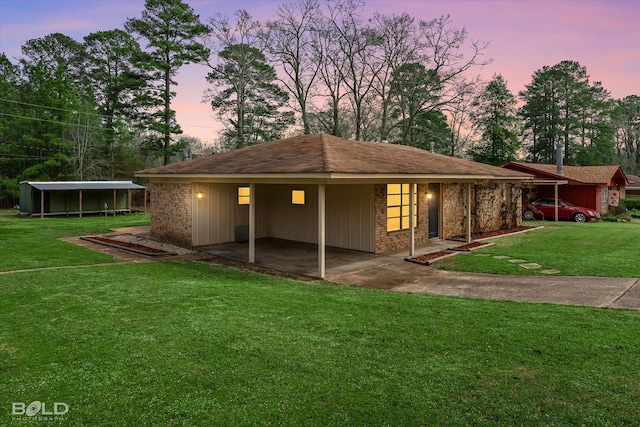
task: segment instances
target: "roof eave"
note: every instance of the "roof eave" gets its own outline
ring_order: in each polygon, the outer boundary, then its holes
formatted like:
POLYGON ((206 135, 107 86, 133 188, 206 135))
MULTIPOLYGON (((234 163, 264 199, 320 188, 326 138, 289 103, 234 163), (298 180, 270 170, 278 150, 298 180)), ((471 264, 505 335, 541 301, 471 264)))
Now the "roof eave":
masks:
POLYGON ((274 173, 252 174, 165 174, 139 173, 135 176, 147 178, 156 178, 172 180, 199 180, 223 182, 271 182, 296 180, 325 182, 332 181, 337 182, 358 181, 380 182, 399 181, 405 182, 410 181, 451 182, 469 182, 489 180, 508 181, 524 181, 533 180, 533 176, 529 175, 517 176, 500 176, 487 174, 477 175, 453 174, 367 174, 337 173, 274 173))

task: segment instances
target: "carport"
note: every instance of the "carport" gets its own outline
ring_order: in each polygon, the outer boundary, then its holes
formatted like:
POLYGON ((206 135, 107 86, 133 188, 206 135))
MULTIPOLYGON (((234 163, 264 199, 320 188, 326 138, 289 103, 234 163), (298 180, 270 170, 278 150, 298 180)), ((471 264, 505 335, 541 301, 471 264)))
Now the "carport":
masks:
POLYGON ((41 217, 55 215, 77 215, 81 218, 83 214, 100 214, 106 212, 115 216, 117 212, 131 212, 131 191, 144 191, 144 209, 146 214, 147 188, 129 181, 72 181, 50 182, 36 182, 22 181, 20 185, 20 216, 27 216, 39 215, 41 217))

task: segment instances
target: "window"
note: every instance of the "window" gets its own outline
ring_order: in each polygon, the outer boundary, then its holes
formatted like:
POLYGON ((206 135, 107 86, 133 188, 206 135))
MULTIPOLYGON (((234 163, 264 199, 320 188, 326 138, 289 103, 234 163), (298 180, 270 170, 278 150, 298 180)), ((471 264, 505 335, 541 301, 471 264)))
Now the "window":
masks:
MULTIPOLYGON (((408 229, 410 224, 409 221, 410 212, 409 197, 410 184, 387 184, 387 231, 394 231, 408 229)), ((417 223, 417 195, 414 190, 414 212, 413 223, 415 227, 417 223)))
POLYGON ((304 205, 305 203, 305 191, 303 190, 292 190, 292 204, 297 205, 304 205))
POLYGON ((238 187, 238 204, 241 205, 246 205, 250 204, 250 187, 238 187))

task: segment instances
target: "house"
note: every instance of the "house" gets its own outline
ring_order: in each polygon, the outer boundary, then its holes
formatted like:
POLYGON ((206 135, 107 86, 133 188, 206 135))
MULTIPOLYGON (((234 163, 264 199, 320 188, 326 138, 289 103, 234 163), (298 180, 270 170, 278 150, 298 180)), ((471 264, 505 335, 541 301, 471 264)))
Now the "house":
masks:
POLYGON ((471 233, 517 227, 521 220, 521 188, 531 175, 433 153, 412 147, 382 143, 353 141, 322 134, 297 136, 197 159, 140 171, 135 175, 150 179, 152 224, 151 235, 155 239, 192 247, 236 241, 247 241, 250 262, 255 262, 255 240, 267 237, 318 244, 318 275, 324 278, 324 252, 326 246, 376 253, 405 250, 412 256, 416 245, 426 244, 430 238, 445 238, 462 235, 470 242, 471 233))
POLYGON ((602 214, 607 213, 609 205, 617 205, 616 199, 625 198, 625 186, 627 179, 620 166, 615 165, 607 166, 559 166, 551 164, 538 164, 522 162, 510 162, 500 166, 507 169, 535 175, 529 194, 525 190, 524 197, 530 199, 524 201, 526 202, 540 198, 557 198, 565 200, 575 205, 592 209, 602 214))
POLYGON ((639 176, 631 175, 626 175, 628 182, 625 189, 625 197, 628 196, 640 196, 640 178, 639 176))
POLYGON ((44 182, 22 181, 20 185, 20 216, 27 216, 39 215, 41 217, 52 215, 80 215, 94 213, 102 213, 106 211, 114 215, 118 212, 131 212, 131 191, 144 190, 146 199, 146 187, 127 181, 60 181, 44 182))

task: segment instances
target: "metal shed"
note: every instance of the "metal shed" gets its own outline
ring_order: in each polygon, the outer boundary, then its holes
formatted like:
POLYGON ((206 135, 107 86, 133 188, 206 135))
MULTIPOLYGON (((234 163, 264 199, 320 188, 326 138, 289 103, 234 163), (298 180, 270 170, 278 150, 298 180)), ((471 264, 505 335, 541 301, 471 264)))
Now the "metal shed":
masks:
POLYGON ((107 212, 114 215, 118 212, 131 212, 131 190, 144 190, 145 209, 146 213, 146 196, 147 188, 129 181, 74 181, 52 182, 36 182, 22 181, 20 185, 20 215, 24 216, 75 215, 91 214, 107 212))

